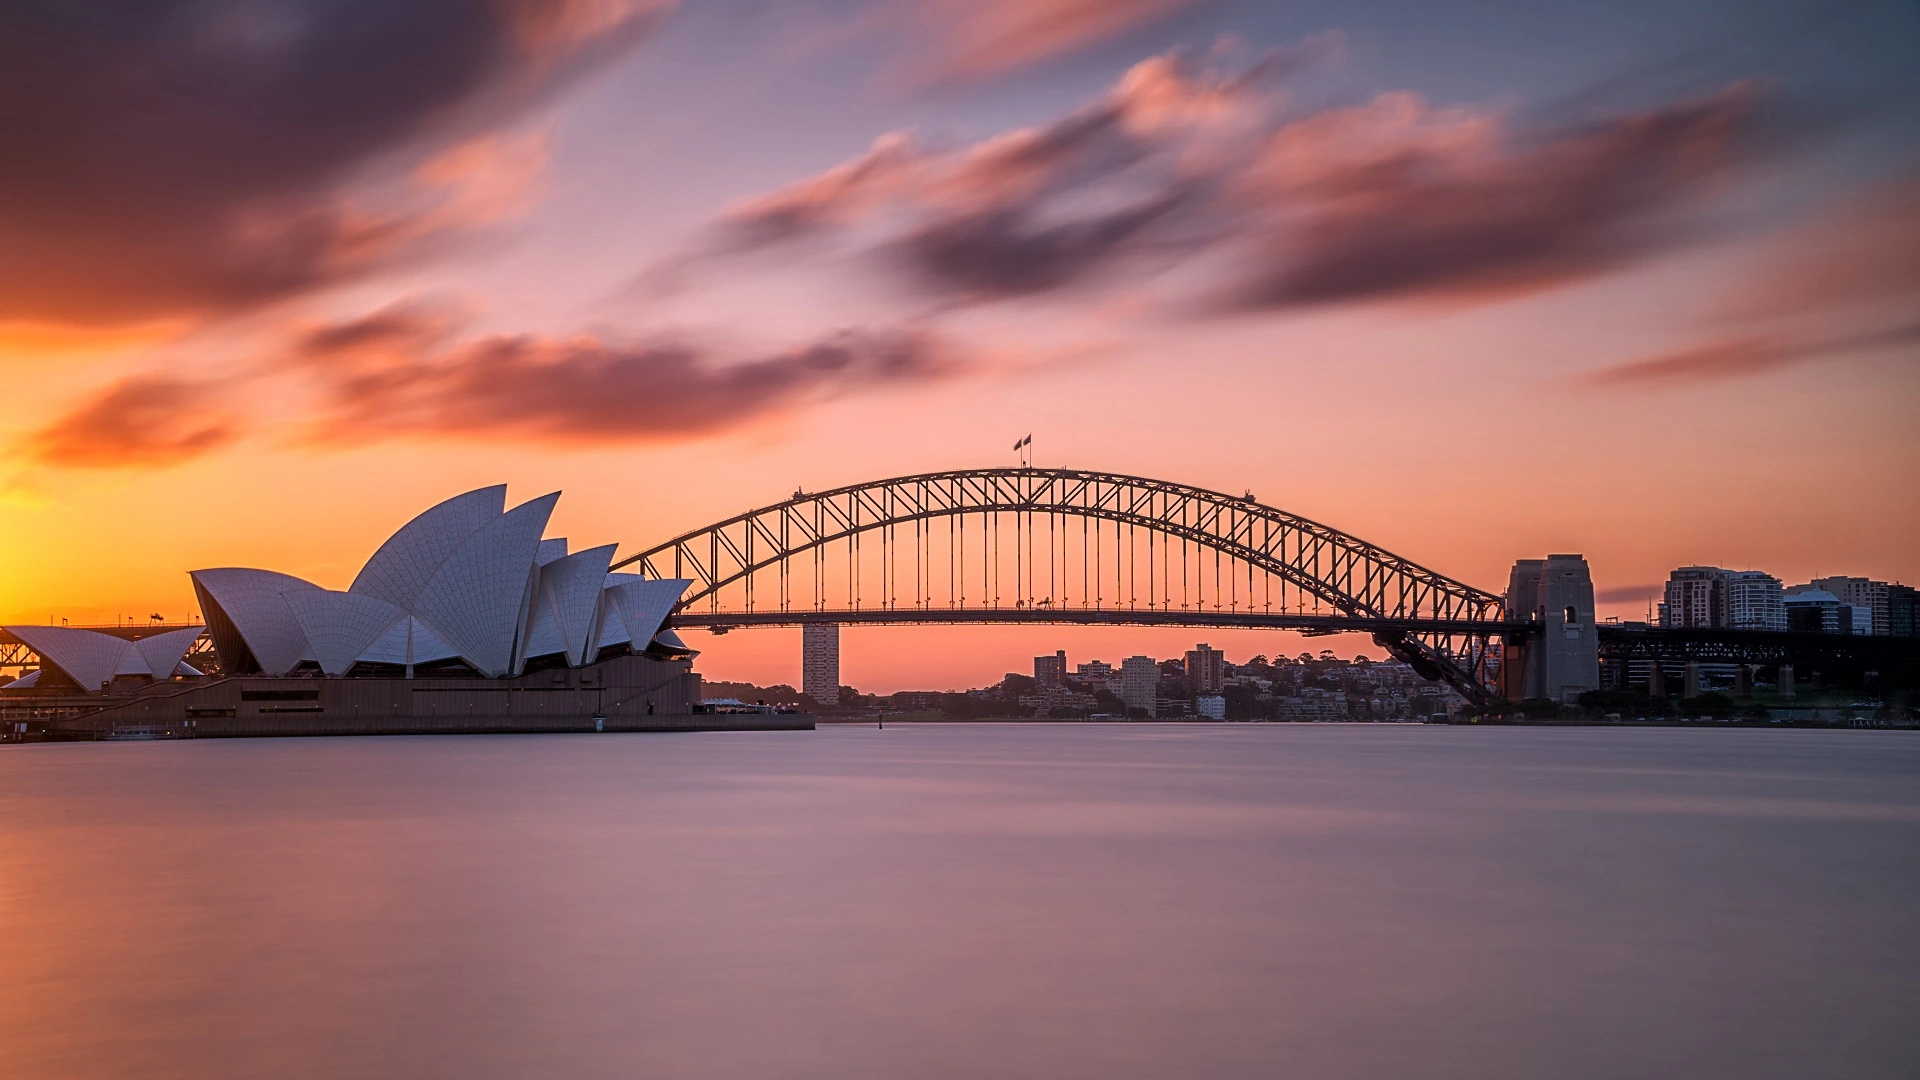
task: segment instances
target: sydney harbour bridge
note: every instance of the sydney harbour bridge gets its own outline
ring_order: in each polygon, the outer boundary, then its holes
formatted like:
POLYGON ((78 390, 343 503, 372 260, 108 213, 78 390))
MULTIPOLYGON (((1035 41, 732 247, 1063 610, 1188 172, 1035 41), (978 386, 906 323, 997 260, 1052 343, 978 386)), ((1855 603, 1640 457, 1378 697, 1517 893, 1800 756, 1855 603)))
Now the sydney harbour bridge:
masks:
POLYGON ((1496 697, 1499 641, 1519 628, 1508 620, 1503 597, 1457 581, 1344 532, 1261 503, 1250 494, 1236 496, 1173 482, 1096 471, 1010 467, 927 473, 808 493, 679 536, 615 563, 614 567, 693 582, 672 620, 675 626, 722 630, 775 625, 1046 623, 1285 629, 1310 633, 1365 632, 1394 656, 1478 702, 1496 697))
MULTIPOLYGON (((1249 492, 1237 496, 1180 483, 1099 471, 1021 467, 937 471, 806 493, 680 535, 614 562, 611 569, 692 581, 669 620, 671 627, 718 632, 795 625, 1050 623, 1290 630, 1309 635, 1361 632, 1427 679, 1445 683, 1478 708, 1567 687, 1627 686, 1627 667, 1717 663, 1860 667, 1912 657, 1920 640, 1722 629, 1697 630, 1597 624, 1584 559, 1564 555, 1531 562, 1576 567, 1579 580, 1549 602, 1547 589, 1510 598, 1459 581, 1348 533, 1265 504, 1249 492)), ((30 665, 33 658, 22 642, 0 639, 0 667, 30 665)), ((165 626, 99 628, 130 638, 169 629, 165 626)), ((203 667, 215 661, 204 640, 187 659, 203 667)))

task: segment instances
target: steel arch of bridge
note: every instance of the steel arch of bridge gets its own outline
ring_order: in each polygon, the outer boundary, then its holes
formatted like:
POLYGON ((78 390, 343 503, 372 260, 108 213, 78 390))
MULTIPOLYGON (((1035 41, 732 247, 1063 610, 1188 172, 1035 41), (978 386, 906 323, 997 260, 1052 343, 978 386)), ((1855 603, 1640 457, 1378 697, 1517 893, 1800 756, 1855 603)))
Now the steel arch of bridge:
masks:
POLYGON ((930 473, 868 482, 794 497, 677 537, 615 563, 613 568, 636 567, 650 577, 679 577, 693 580, 676 613, 675 625, 717 628, 809 622, 1124 622, 1202 626, 1269 626, 1314 632, 1371 631, 1377 642, 1430 678, 1441 678, 1477 702, 1496 697, 1489 644, 1509 629, 1501 597, 1459 582, 1341 531, 1255 501, 1183 484, 1112 473, 1065 469, 993 468, 930 473), (1154 578, 1155 538, 1162 563, 1170 559, 1170 546, 1215 557, 1212 606, 1190 606, 1187 564, 1182 565, 1183 606, 1175 606, 1168 572, 1154 578), (1091 581, 1111 539, 1114 571, 1139 564, 1137 543, 1145 533, 1148 592, 1143 604, 1135 582, 1116 581, 1111 602, 1091 581), (1074 520, 1080 523, 1081 596, 1077 602, 1060 602, 1056 571, 1074 562, 1069 547, 1055 547, 1074 520), (832 607, 825 582, 829 549, 845 547, 845 607, 832 607), (945 518, 948 597, 936 602, 934 551, 938 521, 945 518), (1035 596, 1039 571, 1032 553, 1043 520, 1046 524, 1047 596, 1035 596), (876 539, 880 552, 880 598, 870 601, 862 584, 876 539), (1000 571, 1011 531, 1014 605, 1004 606, 1000 571), (905 546, 914 552, 911 590, 903 604, 898 552, 905 546), (968 557, 980 561, 982 595, 976 605, 967 601, 968 557), (794 597, 795 563, 809 565, 812 595, 794 597), (977 523, 986 550, 965 551, 970 523, 977 523), (1220 558, 1225 558, 1235 594, 1224 603, 1220 558), (1280 583, 1280 612, 1272 611, 1272 583, 1280 583), (1244 600, 1237 593, 1241 568, 1248 574, 1244 600), (957 557, 960 588, 953 590, 957 557))

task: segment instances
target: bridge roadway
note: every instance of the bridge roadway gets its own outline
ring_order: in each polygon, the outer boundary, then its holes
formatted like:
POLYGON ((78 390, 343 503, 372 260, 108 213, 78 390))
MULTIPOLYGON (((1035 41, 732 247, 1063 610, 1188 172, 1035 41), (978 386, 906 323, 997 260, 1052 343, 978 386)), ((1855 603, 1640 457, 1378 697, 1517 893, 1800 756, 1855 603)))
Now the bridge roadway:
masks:
POLYGON ((1447 634, 1525 634, 1537 631, 1535 624, 1493 620, 1449 620, 1363 617, 1343 615, 1111 608, 1058 608, 1039 606, 1024 608, 973 609, 909 608, 732 612, 679 611, 668 620, 674 629, 705 629, 722 634, 734 629, 827 623, 843 625, 878 624, 895 625, 1042 624, 1160 626, 1289 630, 1312 636, 1357 632, 1384 634, 1436 633, 1447 634))

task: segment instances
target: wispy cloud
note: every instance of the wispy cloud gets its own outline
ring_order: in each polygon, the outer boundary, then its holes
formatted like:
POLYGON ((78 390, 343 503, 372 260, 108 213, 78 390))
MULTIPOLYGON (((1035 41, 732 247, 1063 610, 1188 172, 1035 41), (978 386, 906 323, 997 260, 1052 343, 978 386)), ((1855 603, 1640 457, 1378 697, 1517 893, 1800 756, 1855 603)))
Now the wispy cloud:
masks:
POLYGON ((1197 6, 1204 0, 925 0, 919 14, 931 40, 941 43, 932 64, 935 79, 966 80, 1002 73, 1103 42, 1162 21, 1183 10, 1197 6))
POLYGON ((164 376, 150 375, 127 378, 113 383, 58 420, 31 434, 19 448, 28 457, 43 464, 81 468, 157 468, 175 465, 226 446, 238 435, 235 421, 220 404, 218 388, 164 376))
POLYGON ((1822 338, 1799 338, 1786 335, 1741 337, 1709 342, 1601 368, 1580 376, 1585 383, 1598 387, 1621 388, 1661 384, 1686 384, 1745 378, 1797 365, 1878 350, 1920 344, 1920 321, 1822 338))

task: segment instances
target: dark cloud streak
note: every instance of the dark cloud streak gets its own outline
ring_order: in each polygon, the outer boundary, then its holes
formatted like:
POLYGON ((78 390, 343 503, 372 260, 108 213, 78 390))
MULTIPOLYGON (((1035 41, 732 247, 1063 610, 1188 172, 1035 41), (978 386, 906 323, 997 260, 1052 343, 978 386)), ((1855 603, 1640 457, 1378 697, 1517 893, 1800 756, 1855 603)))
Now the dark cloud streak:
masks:
POLYGON ((402 254, 408 220, 351 204, 348 185, 376 163, 489 130, 639 38, 658 6, 649 0, 623 8, 555 0, 512 0, 467 4, 420 0, 287 0, 282 3, 20 0, 0 7, 0 128, 8 137, 0 168, 0 318, 102 324, 234 310, 340 279, 402 254))
POLYGON ((559 444, 596 444, 676 441, 718 433, 811 401, 886 385, 927 381, 955 373, 962 365, 942 344, 922 332, 841 331, 794 349, 726 364, 699 348, 679 343, 631 344, 585 336, 561 339, 509 334, 455 341, 443 320, 405 309, 389 309, 360 321, 315 330, 295 349, 297 365, 320 383, 329 403, 314 429, 318 441, 333 443, 401 436, 505 437, 559 444))

